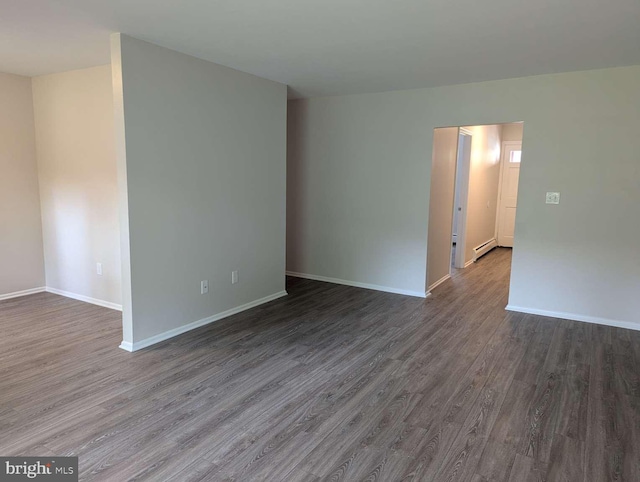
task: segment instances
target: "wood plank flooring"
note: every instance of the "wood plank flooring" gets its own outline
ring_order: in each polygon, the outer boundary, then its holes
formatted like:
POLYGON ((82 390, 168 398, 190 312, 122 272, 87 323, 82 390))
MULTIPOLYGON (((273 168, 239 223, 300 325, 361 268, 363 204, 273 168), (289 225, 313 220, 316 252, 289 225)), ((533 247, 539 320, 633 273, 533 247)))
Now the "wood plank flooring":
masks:
POLYGON ((251 480, 509 481, 640 481, 640 332, 506 312, 511 250, 498 248, 436 289, 427 300, 299 279, 288 279, 289 296, 133 354, 120 350, 120 313, 46 293, 0 302, 0 455, 79 455, 81 480, 156 480, 160 481, 251 480))

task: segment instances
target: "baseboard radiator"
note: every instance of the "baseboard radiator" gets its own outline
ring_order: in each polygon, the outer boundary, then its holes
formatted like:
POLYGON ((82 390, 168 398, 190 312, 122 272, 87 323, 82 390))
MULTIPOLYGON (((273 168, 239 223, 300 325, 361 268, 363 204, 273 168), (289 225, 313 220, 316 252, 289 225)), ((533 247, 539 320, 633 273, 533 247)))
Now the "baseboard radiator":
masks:
POLYGON ((497 246, 497 242, 495 238, 494 238, 478 246, 473 249, 474 254, 473 257, 473 261, 475 262, 481 257, 489 252, 497 246))

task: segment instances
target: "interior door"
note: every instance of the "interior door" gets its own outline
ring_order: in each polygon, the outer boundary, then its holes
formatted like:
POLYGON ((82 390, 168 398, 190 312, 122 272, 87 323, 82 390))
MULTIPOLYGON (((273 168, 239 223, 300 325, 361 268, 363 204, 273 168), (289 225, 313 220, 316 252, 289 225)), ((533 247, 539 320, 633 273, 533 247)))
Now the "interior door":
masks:
POLYGON ((454 261, 454 268, 461 269, 465 267, 466 241, 466 230, 468 199, 470 167, 470 161, 472 141, 472 133, 460 127, 459 145, 458 149, 459 153, 457 161, 456 180, 455 210, 457 226, 456 233, 456 245, 454 261))
POLYGON ((505 142, 502 151, 502 167, 498 224, 498 243, 500 246, 513 247, 517 201, 518 185, 519 179, 522 148, 521 142, 505 142))

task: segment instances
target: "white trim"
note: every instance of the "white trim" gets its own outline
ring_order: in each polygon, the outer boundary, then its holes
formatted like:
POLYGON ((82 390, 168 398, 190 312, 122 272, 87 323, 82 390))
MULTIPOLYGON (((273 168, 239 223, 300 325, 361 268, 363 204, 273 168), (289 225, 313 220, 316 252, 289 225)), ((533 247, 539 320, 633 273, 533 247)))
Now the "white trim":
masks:
POLYGON ((97 299, 83 295, 65 291, 50 287, 46 287, 45 291, 54 294, 77 300, 93 304, 99 306, 120 311, 122 311, 122 305, 102 300, 97 299))
POLYGON ((628 329, 640 331, 640 323, 638 323, 588 316, 572 313, 551 311, 517 306, 508 304, 505 309, 509 311, 531 314, 550 317, 602 325, 628 329))
POLYGON ((374 290, 422 298, 426 298, 431 294, 428 292, 421 292, 406 290, 383 286, 340 279, 290 271, 286 271, 286 275, 294 277, 324 282, 374 290))
POLYGON ((119 348, 120 348, 127 351, 132 352, 134 351, 132 343, 123 340, 119 346, 119 348))
POLYGON ((0 301, 15 298, 29 295, 37 293, 44 292, 46 287, 38 287, 36 288, 29 289, 8 293, 4 294, 0 294, 0 301))
POLYGON ((211 323, 230 316, 266 303, 288 295, 284 290, 262 298, 208 317, 196 321, 164 332, 142 340, 133 343, 123 340, 120 345, 121 348, 127 351, 133 352, 174 337, 184 333, 211 323))
POLYGON ((497 240, 493 237, 492 239, 480 245, 473 249, 474 253, 472 262, 476 262, 479 258, 486 254, 493 249, 498 246, 497 240))
POLYGON ((465 127, 459 127, 459 132, 461 135, 472 136, 473 136, 473 132, 469 129, 465 127))
POLYGON ((430 286, 428 288, 429 292, 437 287, 443 283, 451 278, 451 276, 452 275, 448 274, 444 276, 439 280, 435 282, 430 286))

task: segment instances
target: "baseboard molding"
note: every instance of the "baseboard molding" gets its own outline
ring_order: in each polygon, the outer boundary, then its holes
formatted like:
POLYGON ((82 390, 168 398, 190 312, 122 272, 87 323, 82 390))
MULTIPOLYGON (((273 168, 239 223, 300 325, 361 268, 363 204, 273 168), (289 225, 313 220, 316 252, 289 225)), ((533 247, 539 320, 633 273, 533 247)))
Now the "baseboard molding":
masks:
POLYGON ((418 292, 371 284, 352 281, 315 275, 310 274, 287 271, 285 275, 289 276, 317 281, 325 282, 373 290, 422 298, 426 298, 431 294, 428 292, 418 292))
POLYGON ((222 319, 247 310, 285 296, 287 296, 287 292, 283 290, 279 292, 245 304, 225 311, 167 331, 133 343, 123 340, 120 345, 120 348, 131 352, 139 350, 174 337, 184 333, 222 319))
POLYGON ((429 292, 430 292, 437 287, 443 283, 451 278, 451 274, 447 274, 439 280, 434 283, 428 288, 429 292))
POLYGON ((124 339, 118 347, 129 352, 133 352, 134 350, 133 344, 130 342, 124 341, 124 339))
POLYGON ((29 295, 37 293, 44 292, 46 288, 44 287, 38 287, 36 288, 28 289, 4 294, 0 294, 0 301, 15 298, 29 295))
POLYGON ((85 302, 99 306, 120 311, 122 311, 122 305, 78 294, 50 287, 46 287, 46 292, 85 302))
POLYGON ((506 306, 506 310, 510 311, 530 314, 569 320, 596 324, 633 330, 640 331, 640 323, 624 321, 581 315, 573 313, 552 311, 516 306, 510 304, 506 306))
POLYGON ((465 263, 463 268, 466 268, 473 264, 475 261, 475 259, 472 259, 470 260, 465 263))
POLYGON ((477 261, 478 259, 486 254, 499 245, 494 237, 486 242, 476 247, 473 251, 474 251, 473 262, 477 261))

